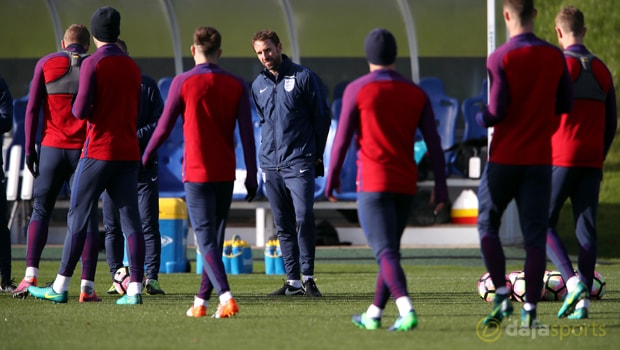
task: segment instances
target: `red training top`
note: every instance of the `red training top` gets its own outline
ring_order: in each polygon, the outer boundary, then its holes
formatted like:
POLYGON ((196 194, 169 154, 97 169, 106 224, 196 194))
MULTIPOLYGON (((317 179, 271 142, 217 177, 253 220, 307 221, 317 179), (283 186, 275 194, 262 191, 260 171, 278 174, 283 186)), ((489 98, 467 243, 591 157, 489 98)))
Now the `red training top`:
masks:
POLYGON ((234 141, 235 127, 238 121, 240 138, 243 146, 246 163, 248 181, 256 181, 256 155, 248 89, 245 81, 227 72, 215 64, 204 63, 197 65, 190 70, 175 77, 172 81, 166 101, 164 111, 144 153, 142 159, 144 165, 152 157, 155 151, 169 136, 179 116, 182 115, 184 140, 183 182, 226 182, 235 180, 236 163, 234 141))
MULTIPOLYGON (((613 139, 617 125, 616 103, 615 92, 611 75, 604 63, 599 58, 592 58, 590 66, 591 71, 602 92, 601 98, 582 98, 581 88, 575 84, 575 98, 572 112, 561 116, 559 126, 552 137, 553 151, 553 165, 565 167, 587 167, 602 168, 604 159, 613 139)), ((577 81, 580 75, 584 74, 581 62, 578 58, 566 55, 566 62, 573 81, 577 81)), ((591 54, 583 45, 572 45, 566 50, 583 55, 591 54)))
MULTIPOLYGON (((68 70, 71 63, 69 56, 64 52, 56 52, 45 56, 38 61, 35 67, 30 89, 25 118, 25 142, 26 154, 30 155, 35 149, 35 139, 39 123, 39 112, 43 105, 42 142, 43 146, 65 149, 82 149, 86 135, 86 122, 75 118, 72 113, 71 104, 75 95, 69 93, 47 94, 46 85, 63 77, 68 70)), ((66 52, 77 53, 86 53, 80 44, 73 44, 66 48, 66 52)))
POLYGON ((487 68, 489 75, 490 89, 489 106, 477 115, 477 122, 485 127, 494 126, 494 132, 490 146, 489 161, 500 164, 515 165, 552 165, 551 137, 556 127, 561 113, 569 112, 572 107, 572 84, 564 59, 564 55, 560 49, 530 33, 524 33, 513 37, 490 55, 487 61, 487 68))
POLYGON ((87 137, 82 153, 82 157, 100 160, 131 161, 140 159, 140 152, 137 135, 137 119, 141 89, 141 72, 135 61, 123 52, 115 43, 100 46, 96 52, 83 62, 80 73, 80 85, 73 108, 73 112, 76 118, 89 120, 87 137))

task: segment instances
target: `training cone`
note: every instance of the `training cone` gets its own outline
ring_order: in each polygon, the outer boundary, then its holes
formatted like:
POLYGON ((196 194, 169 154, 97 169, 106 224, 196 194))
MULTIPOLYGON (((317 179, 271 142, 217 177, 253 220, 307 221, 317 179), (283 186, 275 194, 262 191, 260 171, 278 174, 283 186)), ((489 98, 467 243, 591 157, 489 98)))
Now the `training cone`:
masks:
POLYGON ((470 189, 466 189, 461 192, 452 206, 451 213, 451 222, 455 224, 476 224, 478 215, 478 199, 474 191, 470 189))

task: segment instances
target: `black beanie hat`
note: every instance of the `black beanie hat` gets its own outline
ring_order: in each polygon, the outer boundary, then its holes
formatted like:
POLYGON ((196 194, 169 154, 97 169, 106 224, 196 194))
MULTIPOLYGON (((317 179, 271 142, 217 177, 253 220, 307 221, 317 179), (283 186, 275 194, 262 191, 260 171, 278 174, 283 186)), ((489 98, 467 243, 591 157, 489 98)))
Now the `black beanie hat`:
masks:
POLYGON ((94 12, 91 18, 91 31, 93 36, 100 41, 107 43, 114 43, 117 41, 120 34, 120 13, 112 7, 106 6, 98 9, 94 12))
POLYGON ((373 64, 384 66, 390 65, 394 63, 397 55, 397 45, 394 37, 388 30, 381 28, 375 28, 369 32, 365 40, 365 50, 367 61, 373 64))

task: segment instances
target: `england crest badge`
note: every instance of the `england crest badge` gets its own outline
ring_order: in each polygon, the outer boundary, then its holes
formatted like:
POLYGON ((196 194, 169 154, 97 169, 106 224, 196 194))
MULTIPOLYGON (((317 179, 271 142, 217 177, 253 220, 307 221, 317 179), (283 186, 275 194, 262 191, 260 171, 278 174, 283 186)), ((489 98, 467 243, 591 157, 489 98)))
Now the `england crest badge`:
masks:
POLYGON ((290 92, 294 89, 295 85, 295 77, 293 76, 285 76, 284 79, 284 87, 285 91, 290 92))

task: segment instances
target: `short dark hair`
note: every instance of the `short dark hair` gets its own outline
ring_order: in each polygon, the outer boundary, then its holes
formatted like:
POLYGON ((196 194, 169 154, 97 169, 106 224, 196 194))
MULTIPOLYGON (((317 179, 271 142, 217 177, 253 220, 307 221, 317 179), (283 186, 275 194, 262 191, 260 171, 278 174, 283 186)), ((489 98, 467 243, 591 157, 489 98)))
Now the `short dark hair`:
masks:
POLYGON ((567 6, 560 11, 557 15, 555 19, 556 26, 561 27, 566 30, 567 28, 571 32, 576 36, 583 36, 585 32, 585 23, 584 14, 580 10, 573 6, 567 6))
POLYGON ((81 45, 82 47, 87 48, 90 46, 90 33, 86 26, 79 24, 71 24, 66 30, 64 34, 63 40, 65 41, 65 44, 71 44, 76 43, 81 45))
POLYGON ((200 47, 202 52, 205 56, 209 56, 214 54, 220 49, 222 40, 221 35, 218 30, 213 27, 205 26, 197 27, 194 33, 194 45, 200 47))
POLYGON ((270 41, 275 45, 277 46, 280 42, 280 40, 276 32, 272 30, 268 29, 263 29, 263 30, 256 32, 253 37, 252 40, 251 44, 253 45, 255 41, 265 41, 269 40, 270 41))
POLYGON ((528 22, 533 19, 535 11, 534 0, 503 0, 503 6, 511 9, 518 14, 519 20, 522 26, 528 22))

